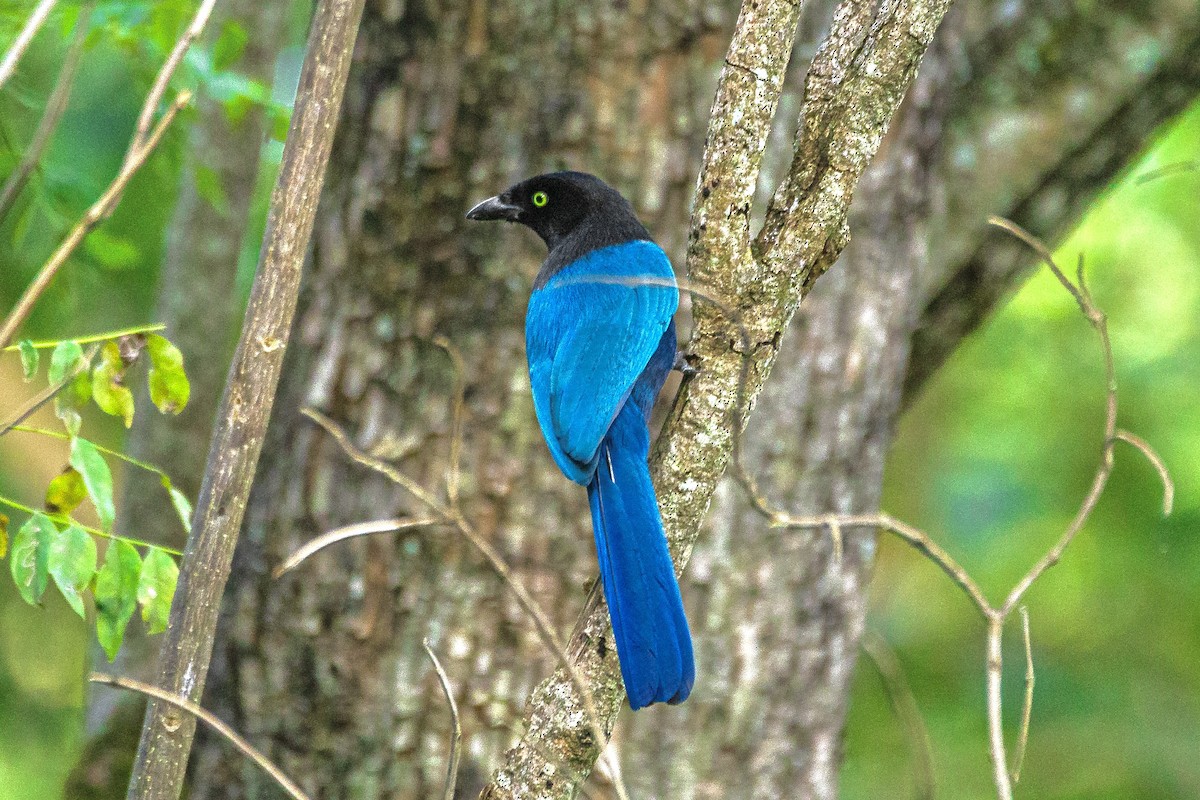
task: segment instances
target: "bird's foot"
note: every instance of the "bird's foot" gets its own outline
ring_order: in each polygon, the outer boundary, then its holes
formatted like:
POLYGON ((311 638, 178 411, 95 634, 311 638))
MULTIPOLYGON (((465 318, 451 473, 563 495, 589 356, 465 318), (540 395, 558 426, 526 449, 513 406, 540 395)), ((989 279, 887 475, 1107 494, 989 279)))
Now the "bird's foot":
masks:
POLYGON ((675 358, 672 366, 672 370, 679 371, 683 375, 684 379, 689 379, 694 377, 699 374, 700 368, 694 365, 691 360, 692 356, 682 351, 676 351, 675 358))

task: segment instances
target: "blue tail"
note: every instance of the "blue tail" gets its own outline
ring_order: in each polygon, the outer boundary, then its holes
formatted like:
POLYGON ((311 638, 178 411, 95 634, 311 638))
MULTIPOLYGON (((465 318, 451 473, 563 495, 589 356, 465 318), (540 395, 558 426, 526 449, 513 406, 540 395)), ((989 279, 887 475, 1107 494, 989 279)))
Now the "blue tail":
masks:
POLYGON ((600 447, 599 462, 588 489, 600 571, 616 642, 621 671, 631 707, 635 710, 656 702, 681 703, 692 690, 695 672, 691 639, 648 468, 649 431, 642 411, 634 402, 626 402, 600 447))

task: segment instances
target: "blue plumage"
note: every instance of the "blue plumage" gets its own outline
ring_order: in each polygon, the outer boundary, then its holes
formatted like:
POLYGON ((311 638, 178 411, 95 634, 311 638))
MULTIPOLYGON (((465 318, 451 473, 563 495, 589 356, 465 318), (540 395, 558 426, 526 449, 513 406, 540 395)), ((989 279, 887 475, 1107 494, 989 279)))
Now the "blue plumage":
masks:
POLYGON ((679 301, 670 262, 636 219, 626 200, 598 179, 578 173, 557 173, 530 179, 475 207, 467 216, 476 219, 507 219, 528 225, 544 238, 550 251, 535 284, 526 315, 526 345, 536 416, 554 459, 567 478, 587 487, 603 588, 609 608, 623 680, 633 709, 657 702, 679 703, 689 695, 695 675, 691 640, 647 465, 650 411, 676 356, 673 316, 679 301))

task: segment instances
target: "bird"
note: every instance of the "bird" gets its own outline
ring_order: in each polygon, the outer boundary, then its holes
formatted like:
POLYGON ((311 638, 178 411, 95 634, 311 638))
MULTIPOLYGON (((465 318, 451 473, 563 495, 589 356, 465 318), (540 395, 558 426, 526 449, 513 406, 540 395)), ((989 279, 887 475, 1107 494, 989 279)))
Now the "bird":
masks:
POLYGON ((554 461, 567 478, 587 489, 602 585, 609 612, 622 678, 629 703, 634 710, 656 703, 681 704, 692 691, 695 675, 692 641, 648 466, 650 416, 654 402, 677 358, 674 316, 680 298, 670 260, 638 219, 629 201, 595 175, 564 170, 528 178, 470 208, 469 220, 502 220, 527 226, 541 238, 549 251, 533 282, 525 320, 526 350, 535 415, 554 461))

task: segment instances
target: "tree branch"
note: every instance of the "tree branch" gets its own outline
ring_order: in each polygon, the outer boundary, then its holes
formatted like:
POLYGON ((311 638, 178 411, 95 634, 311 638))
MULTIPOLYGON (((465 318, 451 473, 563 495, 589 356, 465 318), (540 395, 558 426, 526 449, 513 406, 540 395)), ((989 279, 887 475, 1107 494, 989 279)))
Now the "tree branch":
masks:
MULTIPOLYGON (((694 207, 688 261, 689 278, 732 302, 751 334, 755 349, 744 354, 725 317, 701 305, 694 308, 695 328, 690 349, 701 371, 681 392, 652 457, 652 470, 667 535, 678 570, 684 567, 711 497, 730 457, 735 406, 744 383, 746 406, 751 407, 774 361, 779 336, 813 280, 835 259, 845 242, 845 220, 853 188, 874 153, 949 2, 908 2, 878 8, 868 3, 844 1, 835 20, 834 29, 815 61, 803 109, 804 122, 790 174, 768 213, 768 223, 751 253, 749 213, 763 148, 795 34, 797 5, 781 0, 744 3, 718 85, 694 207), (743 355, 753 359, 748 378, 743 381, 743 355), (816 119, 825 120, 829 130, 819 129, 816 119)), ((561 670, 535 690, 526 713, 526 732, 484 792, 482 797, 570 796, 596 759, 597 745, 570 713, 580 699, 561 670), (554 769, 545 752, 573 767, 568 775, 554 769)), ((594 590, 571 641, 570 653, 590 683, 610 728, 624 699, 616 658, 602 640, 612 635, 598 592, 594 590)))
POLYGON ((76 71, 82 55, 84 41, 94 2, 90 2, 81 8, 74 29, 68 51, 34 134, 20 161, 8 176, 0 193, 0 221, 4 218, 27 183, 57 127, 67 106, 76 71))
MULTIPOLYGON (((159 672, 159 684, 193 701, 201 697, 211 657, 219 607, 269 418, 296 303, 301 273, 329 157, 364 0, 321 0, 315 11, 292 119, 244 326, 218 415, 205 476, 171 614, 159 672)), ((179 796, 195 729, 194 720, 171 719, 171 709, 156 701, 149 706, 128 792, 129 800, 175 800, 179 796)))
POLYGON ((28 19, 4 58, 0 63, 0 88, 2 88, 14 71, 17 64, 57 3, 57 0, 41 0, 28 19))

